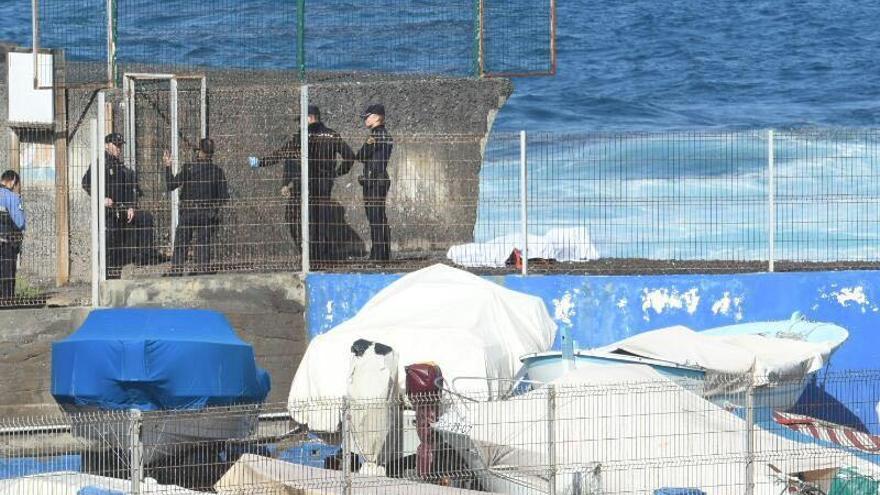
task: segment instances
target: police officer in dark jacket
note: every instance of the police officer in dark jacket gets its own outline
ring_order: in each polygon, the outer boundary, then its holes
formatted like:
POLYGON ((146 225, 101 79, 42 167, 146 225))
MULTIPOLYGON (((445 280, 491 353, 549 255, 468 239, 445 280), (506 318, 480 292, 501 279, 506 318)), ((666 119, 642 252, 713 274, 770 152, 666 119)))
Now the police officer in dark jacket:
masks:
POLYGON ((370 226, 371 247, 370 252, 370 260, 385 261, 390 260, 390 232, 386 212, 386 199, 390 186, 390 179, 388 173, 388 164, 393 147, 393 139, 385 127, 385 110, 383 104, 371 104, 361 116, 364 120, 365 125, 370 131, 368 138, 356 155, 355 160, 360 161, 364 164, 363 175, 358 179, 362 186, 366 213, 370 226))
POLYGON ((18 173, 12 170, 6 170, 0 177, 0 304, 9 302, 14 299, 17 267, 17 259, 21 249, 22 235, 26 225, 26 220, 20 196, 20 177, 18 173))
MULTIPOLYGON (((122 145, 125 141, 120 133, 110 133, 105 138, 105 193, 104 204, 106 208, 106 232, 105 247, 107 255, 106 278, 119 278, 122 266, 132 257, 133 253, 126 251, 127 247, 126 240, 133 235, 128 231, 135 228, 134 223, 136 215, 135 209, 138 195, 137 183, 135 173, 123 164, 122 157, 122 145)), ((82 188, 91 196, 91 166, 82 179, 82 188)))
MULTIPOLYGON (((332 238, 332 191, 336 178, 349 172, 353 164, 353 152, 336 131, 326 126, 321 120, 320 108, 311 104, 308 108, 309 158, 309 249, 310 259, 318 261, 337 258, 337 244, 342 240, 332 238)), ((286 217, 293 240, 299 245, 301 241, 300 227, 301 221, 300 215, 301 201, 300 195, 301 181, 301 139, 298 133, 281 148, 264 158, 250 158, 251 167, 267 166, 280 163, 284 166, 281 192, 287 199, 286 217)))
POLYGON ((184 164, 181 171, 175 176, 171 169, 171 156, 166 152, 165 159, 165 172, 166 186, 168 193, 180 187, 179 197, 178 224, 175 235, 171 274, 182 274, 188 250, 194 237, 195 261, 201 272, 208 272, 210 263, 212 239, 220 222, 220 206, 229 199, 228 184, 223 169, 213 163, 215 145, 211 138, 200 139, 199 146, 195 151, 197 155, 194 161, 184 164))

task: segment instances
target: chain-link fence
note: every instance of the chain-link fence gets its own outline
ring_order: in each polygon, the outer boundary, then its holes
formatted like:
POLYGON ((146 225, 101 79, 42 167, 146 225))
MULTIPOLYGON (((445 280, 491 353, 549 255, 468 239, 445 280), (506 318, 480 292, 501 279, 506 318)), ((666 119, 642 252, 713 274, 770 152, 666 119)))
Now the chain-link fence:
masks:
MULTIPOLYGON (((89 199, 80 189, 81 180, 96 156, 93 136, 95 109, 89 109, 87 101, 71 100, 70 109, 80 107, 82 120, 71 122, 67 136, 51 126, 36 127, 25 124, 11 124, 7 168, 16 172, 18 180, 3 205, 12 214, 4 218, 2 267, 0 277, 5 285, 0 307, 44 305, 49 297, 61 297, 68 305, 88 301, 88 294, 73 291, 66 296, 64 286, 81 286, 90 282, 92 252, 90 215, 92 210, 89 199), (19 215, 14 214, 15 207, 11 200, 20 206, 19 215)), ((67 119, 63 112, 59 118, 67 119)))
POLYGON ((875 405, 839 401, 857 390, 862 398, 876 392, 877 372, 824 374, 822 393, 810 380, 729 376, 705 381, 666 374, 641 366, 619 367, 613 377, 600 366, 580 369, 549 385, 525 383, 504 394, 460 393, 448 382, 439 395, 394 396, 383 400, 327 399, 283 405, 245 406, 186 411, 99 411, 71 410, 66 414, 0 420, 0 489, 21 495, 109 490, 113 493, 427 493, 475 493, 664 494, 676 489, 696 494, 876 493, 880 484, 880 438, 867 432, 878 426, 841 424, 841 411, 875 405), (794 392, 810 407, 809 413, 776 411, 770 398, 794 392))
POLYGON ((120 84, 123 72, 150 65, 152 72, 188 73, 209 67, 230 69, 287 70, 288 81, 359 77, 398 74, 456 76, 502 75, 549 75, 555 70, 555 4, 553 0, 541 1, 486 2, 482 0, 457 0, 450 2, 409 2, 382 0, 366 3, 337 0, 316 2, 300 0, 238 2, 229 0, 203 2, 177 0, 160 4, 128 0, 82 0, 75 2, 52 0, 36 0, 31 7, 24 1, 19 8, 32 11, 37 46, 65 50, 68 60, 66 86, 120 84))
MULTIPOLYGON (((381 134, 363 128, 355 98, 345 109, 328 106, 321 124, 315 123, 309 135, 308 187, 304 188, 298 89, 261 92, 203 90, 200 78, 176 81, 176 110, 172 112, 170 80, 137 80, 130 98, 132 113, 108 112, 106 129, 128 130, 118 148, 120 162, 107 156, 105 194, 116 203, 108 205, 102 245, 108 278, 127 278, 243 271, 314 270, 409 271, 442 261, 481 273, 660 273, 875 268, 880 260, 875 244, 880 230, 877 131, 700 132, 641 134, 459 134, 399 131, 394 116, 381 134), (199 157, 200 136, 209 136, 214 147, 209 168, 199 157), (305 245, 309 251, 308 264, 301 257, 305 245)), ((39 301, 46 288, 92 281, 92 219, 86 173, 93 160, 88 130, 95 105, 83 93, 67 144, 66 181, 56 175, 56 135, 45 128, 16 129, 15 162, 22 175, 22 203, 29 223, 20 252, 17 289, 20 299, 39 301)))

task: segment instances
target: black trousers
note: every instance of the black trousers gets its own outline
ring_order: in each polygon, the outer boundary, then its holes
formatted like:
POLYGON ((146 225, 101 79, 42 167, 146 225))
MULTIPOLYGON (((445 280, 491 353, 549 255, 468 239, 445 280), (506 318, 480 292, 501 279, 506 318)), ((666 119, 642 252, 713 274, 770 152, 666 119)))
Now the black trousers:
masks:
POLYGON ((186 261, 188 251, 192 246, 194 253, 194 259, 198 271, 209 271, 213 238, 216 232, 218 223, 218 217, 216 212, 212 210, 180 210, 175 236, 172 263, 172 269, 182 269, 186 261))
POLYGON ((390 232, 386 212, 386 199, 390 186, 390 180, 386 179, 365 180, 363 188, 364 200, 366 215, 370 225, 370 235, 371 239, 370 260, 386 261, 390 259, 390 232))
POLYGON ((122 267, 129 262, 131 255, 131 249, 128 245, 127 241, 130 237, 129 230, 132 226, 127 222, 126 211, 108 210, 106 220, 105 248, 106 250, 106 279, 120 279, 122 267))
MULTIPOLYGON (((330 236, 332 217, 332 203, 329 191, 320 191, 324 195, 318 196, 310 196, 309 213, 309 254, 310 260, 328 260, 336 258, 338 240, 330 236)), ((291 237, 298 249, 302 244, 301 226, 301 196, 291 196, 286 204, 285 220, 288 225, 291 237)))
POLYGON ((17 260, 19 252, 19 247, 17 243, 7 242, 0 242, 0 303, 11 302, 15 295, 15 287, 17 267, 17 260))

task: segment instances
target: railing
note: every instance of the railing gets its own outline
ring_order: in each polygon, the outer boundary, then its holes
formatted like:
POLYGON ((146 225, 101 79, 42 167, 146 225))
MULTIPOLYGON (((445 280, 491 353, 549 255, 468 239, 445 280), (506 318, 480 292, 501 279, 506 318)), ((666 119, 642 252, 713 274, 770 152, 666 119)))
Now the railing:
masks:
POLYGON ((328 78, 399 77, 409 75, 474 76, 511 75, 552 75, 555 71, 555 1, 509 0, 505 2, 474 0, 422 3, 380 0, 367 4, 334 0, 315 2, 303 0, 243 3, 229 0, 202 2, 182 0, 163 6, 126 0, 32 0, 30 8, 23 2, 19 14, 22 19, 32 18, 34 37, 26 40, 17 32, 3 33, 16 43, 63 50, 68 54, 65 85, 69 87, 86 85, 121 88, 121 73, 133 67, 150 67, 150 72, 184 73, 214 67, 285 72, 289 82, 328 78))
MULTIPOLYGON (((389 127, 393 142, 387 178, 373 181, 382 191, 364 199, 364 161, 345 161, 342 151, 356 154, 371 137, 335 114, 327 124, 341 127, 340 151, 332 161, 312 149, 308 166, 310 187, 303 189, 303 165, 298 134, 299 114, 290 112, 287 126, 255 120, 242 127, 234 103, 227 103, 230 118, 213 123, 214 163, 222 170, 229 199, 175 202, 176 192, 168 192, 164 154, 172 148, 166 113, 141 111, 135 147, 123 149, 130 183, 119 185, 137 191, 130 223, 127 208, 106 207, 104 236, 94 222, 101 218, 81 186, 82 178, 104 143, 92 144, 92 120, 86 118, 68 145, 67 181, 55 176, 47 132, 36 130, 19 133, 24 208, 29 221, 19 262, 17 304, 36 299, 55 283, 88 286, 91 280, 234 272, 338 270, 408 271, 441 261, 482 273, 674 273, 876 268, 880 259, 880 178, 877 130, 698 132, 639 134, 499 134, 485 135, 408 134, 389 127), (301 257, 304 242, 311 254, 306 265, 301 257), (249 156, 263 159, 255 169, 249 163, 249 156), (375 251, 387 241, 387 257, 375 251)), ((198 121, 185 120, 178 130, 178 153, 169 170, 180 172, 195 159, 191 147, 198 142, 198 121)), ((201 175, 185 187, 219 187, 219 177, 201 175)))
POLYGON ((702 380, 665 378, 649 368, 635 367, 603 380, 600 371, 581 370, 553 384, 522 389, 504 400, 474 392, 411 400, 402 395, 389 400, 328 399, 282 405, 247 406, 171 412, 87 412, 68 405, 69 414, 0 420, 0 488, 24 495, 46 493, 50 485, 75 491, 90 487, 124 493, 181 493, 214 491, 227 494, 323 491, 329 493, 569 493, 582 494, 663 493, 663 489, 688 488, 714 494, 771 493, 851 493, 855 487, 878 489, 880 461, 876 424, 845 425, 830 422, 875 404, 878 374, 870 371, 819 376, 824 392, 811 381, 758 380, 747 377, 714 378, 710 388, 702 380), (805 388, 796 413, 778 413, 774 407, 805 388))

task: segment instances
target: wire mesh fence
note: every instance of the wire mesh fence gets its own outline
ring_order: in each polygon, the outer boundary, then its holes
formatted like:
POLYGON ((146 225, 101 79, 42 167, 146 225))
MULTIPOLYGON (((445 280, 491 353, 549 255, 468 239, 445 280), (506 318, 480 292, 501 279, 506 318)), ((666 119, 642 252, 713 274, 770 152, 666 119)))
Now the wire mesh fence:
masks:
POLYGON ((880 233, 876 215, 878 203, 877 191, 878 133, 873 131, 829 130, 776 133, 774 146, 777 165, 776 182, 777 247, 780 259, 815 262, 831 262, 843 260, 858 262, 876 262, 878 253, 875 241, 880 233))
POLYGON ((384 399, 317 399, 309 402, 178 411, 102 411, 72 408, 67 414, 0 419, 0 488, 15 494, 77 491, 88 488, 126 493, 478 493, 662 494, 675 489, 707 494, 821 493, 826 494, 876 493, 880 484, 880 438, 870 434, 878 425, 845 425, 833 420, 843 410, 875 405, 852 401, 854 391, 867 398, 866 385, 875 393, 878 375, 875 371, 840 372, 820 377, 826 394, 816 395, 815 381, 732 376, 710 382, 666 375, 647 367, 629 366, 609 375, 602 366, 579 369, 552 383, 515 386, 505 394, 462 393, 447 383, 439 395, 392 396, 384 399), (808 403, 811 413, 780 411, 771 398, 795 390, 801 397, 795 409, 808 403))
MULTIPOLYGON (((93 255, 91 192, 94 157, 89 129, 96 113, 93 93, 71 100, 65 164, 58 160, 58 136, 46 127, 14 127, 10 165, 21 174, 21 198, 28 225, 23 234, 15 276, 18 303, 8 297, 6 305, 41 301, 58 285, 88 284, 92 279, 92 259, 104 252, 107 278, 130 278, 208 273, 317 270, 408 271, 442 261, 481 273, 656 273, 875 268, 880 258, 874 242, 878 236, 877 131, 698 132, 643 134, 527 134, 461 134, 400 132, 392 119, 380 135, 362 126, 357 103, 313 123, 309 135, 308 182, 304 189, 299 111, 297 90, 260 92, 204 91, 200 78, 177 80, 173 99, 170 79, 133 81, 129 112, 108 112, 106 128, 120 135, 114 156, 107 154, 105 228, 97 255, 93 255), (204 135, 209 137, 213 152, 203 156, 197 150, 204 135), (303 265, 303 245, 309 251, 309 264, 303 265)), ((109 145, 98 136, 97 149, 109 145)))
MULTIPOLYGON (((202 2, 179 0, 159 4, 128 0, 83 0, 75 4, 54 0, 37 0, 34 11, 38 46, 65 50, 68 60, 66 86, 120 84, 122 72, 149 68, 151 72, 187 73, 209 67, 217 68, 285 71, 290 80, 344 78, 366 73, 378 76, 410 75, 475 76, 508 73, 547 75, 555 61, 552 2, 530 2, 486 3, 480 0, 458 0, 451 2, 406 2, 388 0, 366 3, 341 0, 314 2, 301 0, 236 2, 225 0, 202 2)), ((30 10, 30 6, 23 2, 20 8, 30 10)))
POLYGON ((7 200, 12 222, 5 225, 3 239, 3 267, 0 276, 5 285, 0 305, 19 307, 45 304, 50 289, 69 284, 88 283, 91 253, 88 198, 80 197, 77 188, 68 184, 79 184, 79 178, 90 165, 92 142, 87 136, 77 137, 59 149, 55 132, 49 129, 31 128, 14 128, 13 133, 13 147, 11 151, 10 170, 17 171, 17 186, 10 188, 20 206, 19 215, 13 213, 15 207, 7 200), (63 161, 55 153, 63 153, 68 159, 63 161))

